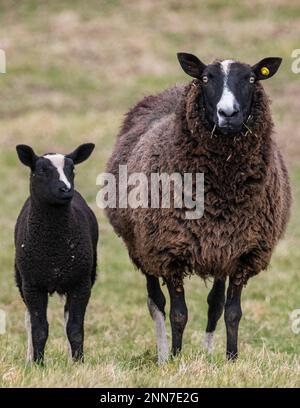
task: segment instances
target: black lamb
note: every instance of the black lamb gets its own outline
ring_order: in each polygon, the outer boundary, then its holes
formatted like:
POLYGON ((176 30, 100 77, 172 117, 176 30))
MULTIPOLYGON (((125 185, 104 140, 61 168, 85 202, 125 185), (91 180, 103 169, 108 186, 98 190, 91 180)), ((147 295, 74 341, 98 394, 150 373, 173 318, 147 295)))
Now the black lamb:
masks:
POLYGON ((98 224, 94 214, 80 194, 74 190, 74 165, 85 161, 90 155, 94 148, 94 144, 88 143, 80 146, 70 154, 65 155, 52 153, 41 156, 36 155, 31 147, 19 144, 16 148, 20 161, 31 169, 30 180, 30 196, 25 203, 18 217, 15 229, 15 245, 16 249, 15 266, 16 283, 27 308, 25 322, 28 333, 28 349, 27 360, 42 363, 44 356, 44 350, 48 335, 47 309, 48 295, 56 292, 62 295, 66 295, 66 302, 64 311, 67 336, 73 360, 83 361, 84 316, 96 275, 98 231, 98 224))

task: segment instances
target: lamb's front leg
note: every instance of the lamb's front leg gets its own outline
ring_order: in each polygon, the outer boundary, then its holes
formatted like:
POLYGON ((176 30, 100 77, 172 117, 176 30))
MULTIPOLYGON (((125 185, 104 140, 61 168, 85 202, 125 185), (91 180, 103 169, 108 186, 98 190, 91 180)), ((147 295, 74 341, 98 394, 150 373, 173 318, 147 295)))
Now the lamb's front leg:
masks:
POLYGON ((37 288, 30 286, 23 286, 22 290, 27 308, 25 319, 25 324, 28 335, 28 340, 27 361, 28 363, 32 362, 43 363, 45 346, 48 336, 47 308, 48 300, 48 296, 47 292, 40 292, 37 288))
POLYGON ((84 332, 84 320, 86 308, 90 297, 91 291, 91 285, 89 281, 87 283, 67 293, 67 299, 65 309, 65 315, 66 333, 68 338, 71 356, 74 361, 83 361, 83 354, 84 332))

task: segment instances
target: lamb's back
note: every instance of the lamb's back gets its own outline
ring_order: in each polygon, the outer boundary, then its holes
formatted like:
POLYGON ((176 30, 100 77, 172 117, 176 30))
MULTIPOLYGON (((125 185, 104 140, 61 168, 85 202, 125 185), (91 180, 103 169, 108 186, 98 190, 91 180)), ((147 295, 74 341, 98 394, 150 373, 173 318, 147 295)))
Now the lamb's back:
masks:
POLYGON ((96 217, 94 213, 85 200, 78 191, 75 191, 73 200, 72 201, 72 205, 73 209, 77 215, 80 224, 84 219, 82 227, 83 229, 88 228, 88 234, 90 235, 94 250, 96 250, 98 239, 98 223, 96 217))
POLYGON ((18 246, 19 242, 22 241, 22 236, 24 235, 26 228, 28 217, 30 206, 31 199, 28 197, 23 206, 17 218, 17 219, 14 232, 15 245, 18 246))

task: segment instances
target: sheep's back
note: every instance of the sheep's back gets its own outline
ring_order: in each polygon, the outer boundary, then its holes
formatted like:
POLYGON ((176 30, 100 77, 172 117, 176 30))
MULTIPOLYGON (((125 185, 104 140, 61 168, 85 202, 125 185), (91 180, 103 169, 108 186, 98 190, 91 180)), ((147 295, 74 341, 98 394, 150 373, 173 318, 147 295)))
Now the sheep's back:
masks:
MULTIPOLYGON (((168 136, 171 130, 174 126, 174 118, 176 109, 181 100, 184 89, 184 86, 176 86, 154 96, 148 96, 144 98, 134 107, 128 112, 107 165, 106 171, 115 175, 117 184, 117 203, 118 201, 118 185, 119 165, 127 165, 127 169, 129 174, 133 172, 142 172, 147 175, 151 172, 158 171, 159 165, 159 156, 163 155, 163 151, 168 144, 168 136)), ((133 242, 133 228, 129 209, 121 209, 107 208, 106 212, 117 234, 123 237, 124 241, 130 246, 133 242)), ((132 253, 131 249, 127 249, 132 253)))

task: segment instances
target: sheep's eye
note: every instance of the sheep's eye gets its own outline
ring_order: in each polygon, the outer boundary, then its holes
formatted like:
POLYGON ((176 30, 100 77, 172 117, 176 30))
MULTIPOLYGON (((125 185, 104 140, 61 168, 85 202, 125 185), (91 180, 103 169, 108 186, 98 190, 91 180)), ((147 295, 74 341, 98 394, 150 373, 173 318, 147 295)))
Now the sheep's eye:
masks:
POLYGON ((68 174, 70 174, 72 176, 76 175, 75 174, 75 167, 73 166, 68 166, 67 169, 68 174))
POLYGON ((252 84, 255 82, 255 78, 256 77, 252 76, 249 78, 249 82, 252 84))
POLYGON ((203 83, 207 83, 208 81, 208 76, 206 75, 205 74, 202 78, 203 83))

